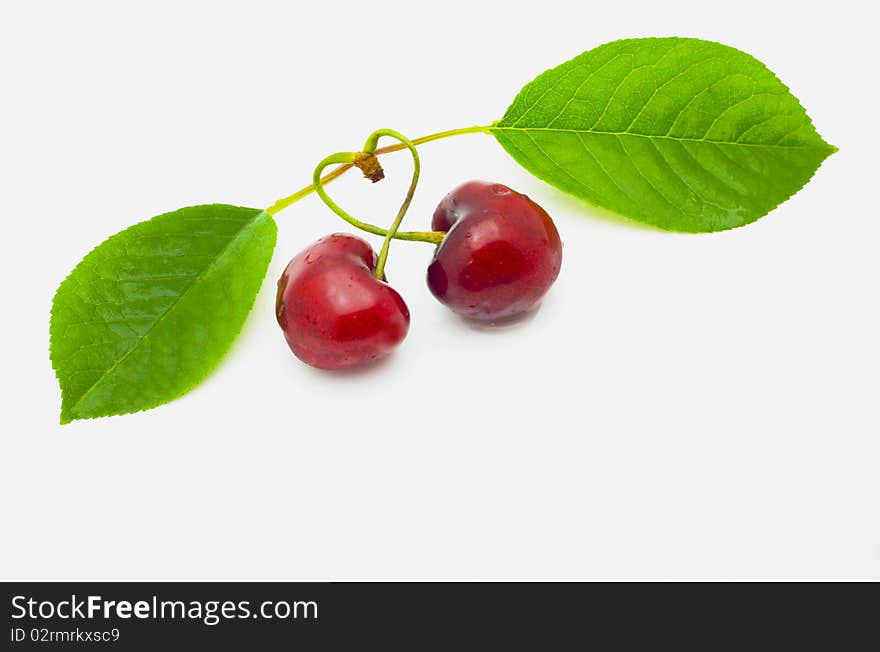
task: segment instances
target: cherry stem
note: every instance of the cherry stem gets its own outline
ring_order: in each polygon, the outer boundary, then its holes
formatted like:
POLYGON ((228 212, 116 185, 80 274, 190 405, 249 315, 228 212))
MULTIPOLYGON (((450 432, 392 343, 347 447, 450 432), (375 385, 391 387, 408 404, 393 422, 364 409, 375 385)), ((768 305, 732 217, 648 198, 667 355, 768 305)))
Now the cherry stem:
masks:
MULTIPOLYGON (((474 126, 444 131, 414 139, 410 142, 415 146, 437 140, 457 135, 476 133, 491 134, 491 126, 474 126)), ((266 209, 267 213, 274 215, 314 192, 318 192, 318 183, 313 183, 288 196, 278 200, 271 206, 266 209)), ((326 184, 341 176, 354 166, 354 160, 334 161, 342 164, 317 180, 321 184, 326 184)), ((376 149, 373 153, 378 155, 402 150, 408 148, 403 142, 376 149)), ((401 232, 394 235, 395 239, 433 241, 422 238, 408 237, 408 232, 401 232)), ((376 235, 385 235, 384 230, 376 235)), ((328 162, 329 166, 335 162, 328 162)))
MULTIPOLYGON (((339 152, 326 157, 319 162, 313 173, 313 188, 326 205, 336 214, 356 228, 386 238, 386 243, 392 238, 404 240, 438 243, 445 237, 445 232, 400 232, 396 230, 412 199, 419 174, 419 161, 417 151, 413 143, 400 134, 391 130, 379 130, 370 135, 365 146, 365 152, 339 152), (375 154, 377 141, 383 135, 393 136, 401 141, 400 148, 409 148, 413 155, 414 167, 414 175, 407 195, 395 221, 395 226, 389 230, 359 220, 340 207, 326 192, 323 185, 322 171, 332 164, 353 165, 367 154, 375 154)), ((377 263, 377 272, 381 272, 384 267, 384 259, 380 256, 381 267, 377 263)), ((383 250, 387 258, 387 246, 383 244, 383 250)))
POLYGON ((402 221, 412 201, 420 177, 420 162, 418 153, 414 144, 407 138, 398 132, 387 129, 379 129, 369 136, 364 146, 364 153, 374 154, 379 138, 383 136, 388 136, 396 139, 402 144, 408 148, 411 154, 413 163, 413 175, 407 193, 393 222, 386 235, 378 257, 375 272, 375 277, 383 281, 385 266, 391 242, 397 232, 402 221))

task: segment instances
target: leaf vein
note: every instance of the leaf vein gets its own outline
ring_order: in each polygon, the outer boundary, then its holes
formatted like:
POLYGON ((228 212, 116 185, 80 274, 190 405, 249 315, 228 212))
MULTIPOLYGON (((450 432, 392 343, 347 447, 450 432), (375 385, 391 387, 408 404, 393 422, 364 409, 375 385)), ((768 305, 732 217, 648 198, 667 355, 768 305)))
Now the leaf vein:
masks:
POLYGON ((792 149, 818 149, 829 150, 834 149, 825 143, 813 145, 787 145, 760 143, 746 143, 731 141, 723 141, 704 138, 680 137, 665 135, 645 134, 634 132, 624 132, 606 131, 591 129, 568 129, 544 127, 512 127, 492 126, 489 131, 520 131, 524 132, 537 131, 546 131, 563 133, 604 135, 641 137, 656 140, 667 140, 675 142, 691 142, 711 144, 732 145, 743 147, 792 149))
POLYGON ((105 377, 109 375, 136 351, 141 343, 149 337, 173 309, 188 293, 192 288, 212 270, 217 261, 241 235, 245 228, 251 224, 262 213, 256 213, 251 219, 244 221, 239 229, 233 234, 228 243, 214 258, 210 264, 196 276, 192 280, 181 292, 179 296, 158 317, 153 325, 140 337, 136 343, 109 368, 82 394, 78 398, 71 408, 71 412, 76 405, 80 405, 95 389, 105 377))

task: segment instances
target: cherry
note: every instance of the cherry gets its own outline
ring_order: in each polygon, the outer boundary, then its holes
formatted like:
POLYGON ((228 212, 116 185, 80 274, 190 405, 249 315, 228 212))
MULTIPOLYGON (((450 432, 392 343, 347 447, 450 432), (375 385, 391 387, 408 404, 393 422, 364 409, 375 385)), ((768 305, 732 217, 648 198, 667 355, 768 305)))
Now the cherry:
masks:
POLYGON ((562 245, 553 221, 545 211, 528 197, 501 184, 478 181, 470 181, 457 187, 441 201, 433 215, 432 229, 448 232, 435 251, 427 273, 428 287, 437 299, 460 315, 481 320, 494 320, 511 317, 525 312, 538 304, 557 277, 561 267, 562 245))
POLYGON ((294 354, 305 363, 323 369, 339 369, 371 362, 387 354, 403 340, 409 328, 410 318, 409 310, 401 297, 390 285, 374 276, 377 257, 371 246, 364 240, 348 234, 337 233, 320 239, 292 259, 279 279, 276 303, 276 317, 294 354))

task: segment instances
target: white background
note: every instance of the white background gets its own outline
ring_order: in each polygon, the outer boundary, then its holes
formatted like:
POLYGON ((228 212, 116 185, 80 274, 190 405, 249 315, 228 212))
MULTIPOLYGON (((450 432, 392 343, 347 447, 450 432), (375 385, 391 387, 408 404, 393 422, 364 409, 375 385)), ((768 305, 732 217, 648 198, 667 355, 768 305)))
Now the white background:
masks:
MULTIPOLYGON (((5 2, 0 16, 3 221, 2 415, 0 577, 13 578, 495 579, 880 578, 880 451, 878 313, 877 19, 871 2, 545 2, 321 3, 5 2), (696 36, 737 46, 767 63, 804 103, 823 137, 840 148, 805 189, 757 224, 715 235, 679 235, 643 228, 562 195, 521 170, 488 135, 468 135, 422 147, 423 181, 407 220, 411 229, 427 227, 433 207, 452 186, 471 177, 503 182, 532 196, 554 216, 566 246, 562 274, 535 318, 512 327, 481 331, 460 322, 430 296, 423 282, 430 246, 396 242, 387 272, 414 314, 410 334, 396 356, 368 371, 331 374, 310 369, 292 357, 273 318, 274 283, 289 258, 320 235, 348 228, 312 197, 278 215, 279 243, 265 284, 241 338, 214 376, 173 405, 131 416, 57 425, 60 396, 47 355, 50 299, 58 283, 91 247, 134 222, 182 206, 216 201, 263 207, 307 183, 316 160, 333 151, 354 149, 373 128, 391 127, 412 136, 497 120, 521 86, 545 69, 608 40, 648 35, 696 36)), ((374 187, 352 176, 331 187, 340 202, 372 221, 389 222, 409 177, 407 156, 386 157, 389 180, 374 187)))

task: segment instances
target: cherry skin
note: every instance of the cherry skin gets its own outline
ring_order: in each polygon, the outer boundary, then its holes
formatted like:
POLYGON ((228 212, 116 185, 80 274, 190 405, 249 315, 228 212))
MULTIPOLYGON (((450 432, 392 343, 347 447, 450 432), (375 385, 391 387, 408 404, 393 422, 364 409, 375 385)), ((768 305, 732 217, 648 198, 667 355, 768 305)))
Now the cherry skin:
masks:
POLYGON ((291 350, 302 361, 317 368, 333 370, 369 363, 389 353, 404 339, 410 324, 409 310, 400 295, 389 285, 373 276, 378 257, 366 241, 352 235, 337 233, 320 239, 292 259, 279 279, 276 303, 276 316, 291 350))
POLYGON ((432 229, 448 232, 435 251, 427 273, 428 287, 437 299, 457 313, 469 318, 490 321, 514 317, 536 306, 558 276, 562 258, 562 243, 552 220, 546 212, 528 197, 501 184, 478 181, 471 181, 458 186, 441 201, 433 215, 432 229))

